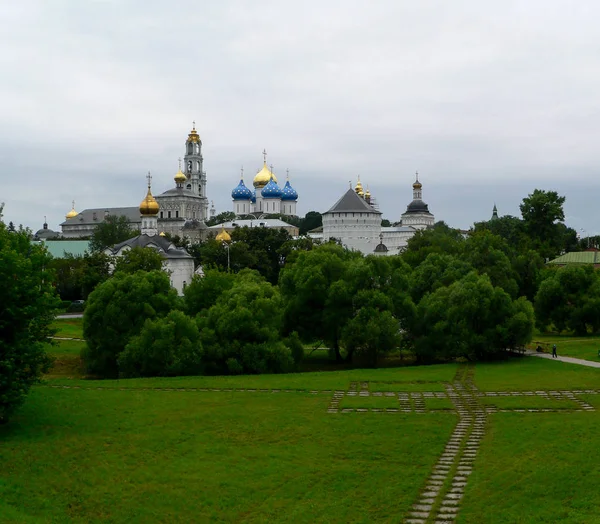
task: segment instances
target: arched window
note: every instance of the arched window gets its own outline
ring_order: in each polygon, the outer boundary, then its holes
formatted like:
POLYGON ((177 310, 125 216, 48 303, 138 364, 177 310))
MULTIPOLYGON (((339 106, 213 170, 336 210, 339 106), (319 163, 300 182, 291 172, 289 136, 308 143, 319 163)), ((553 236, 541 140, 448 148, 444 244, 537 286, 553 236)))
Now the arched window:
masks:
POLYGON ((188 154, 193 154, 193 145, 191 142, 188 146, 188 154))

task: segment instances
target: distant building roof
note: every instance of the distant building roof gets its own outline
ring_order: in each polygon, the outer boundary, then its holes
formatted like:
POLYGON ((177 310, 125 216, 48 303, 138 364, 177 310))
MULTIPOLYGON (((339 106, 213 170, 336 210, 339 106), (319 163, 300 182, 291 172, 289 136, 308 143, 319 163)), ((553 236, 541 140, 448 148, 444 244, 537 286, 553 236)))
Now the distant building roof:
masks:
POLYGON ((326 213, 343 212, 360 212, 365 213, 365 212, 377 214, 382 214, 381 212, 375 209, 370 205, 351 188, 334 204, 334 206, 326 213))
POLYGON ((596 251, 585 251, 581 252, 572 252, 566 253, 548 262, 548 264, 562 265, 571 264, 600 264, 600 252, 596 251))
POLYGON ((263 219, 244 219, 229 221, 220 224, 214 225, 209 228, 214 230, 223 228, 226 229, 232 229, 238 227, 256 227, 279 228, 292 228, 297 227, 278 219, 271 219, 265 218, 263 219))
POLYGON ((107 249, 116 255, 125 247, 133 248, 138 247, 148 247, 156 249, 164 258, 192 258, 186 250, 177 248, 173 243, 164 237, 157 235, 150 236, 145 234, 142 234, 115 245, 107 249))
POLYGON ((65 255, 82 256, 89 250, 89 241, 85 240, 47 240, 40 242, 35 242, 43 244, 54 258, 64 258, 65 255))
POLYGON ((382 227, 381 229, 383 233, 394 232, 416 232, 417 230, 415 227, 411 226, 404 226, 400 225, 398 226, 394 226, 382 227))
POLYGON ((75 217, 67 219, 59 225, 69 225, 96 224, 104 222, 105 216, 124 216, 132 223, 141 223, 139 206, 133 207, 105 208, 86 209, 77 214, 75 217))

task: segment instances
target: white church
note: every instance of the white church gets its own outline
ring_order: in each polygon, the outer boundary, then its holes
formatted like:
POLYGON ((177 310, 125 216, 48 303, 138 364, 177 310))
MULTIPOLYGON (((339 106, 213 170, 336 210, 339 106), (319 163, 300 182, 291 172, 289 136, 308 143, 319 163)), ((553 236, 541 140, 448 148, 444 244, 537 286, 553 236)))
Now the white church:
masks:
POLYGON ((429 212, 428 205, 422 200, 422 183, 417 179, 413 184, 413 200, 409 203, 398 224, 394 226, 386 227, 381 226, 381 213, 376 207, 369 191, 364 192, 360 179, 354 189, 350 187, 342 197, 323 216, 323 240, 338 239, 348 248, 359 251, 365 255, 374 254, 381 256, 399 254, 405 249, 408 241, 417 231, 433 226, 435 220, 433 214, 429 212))

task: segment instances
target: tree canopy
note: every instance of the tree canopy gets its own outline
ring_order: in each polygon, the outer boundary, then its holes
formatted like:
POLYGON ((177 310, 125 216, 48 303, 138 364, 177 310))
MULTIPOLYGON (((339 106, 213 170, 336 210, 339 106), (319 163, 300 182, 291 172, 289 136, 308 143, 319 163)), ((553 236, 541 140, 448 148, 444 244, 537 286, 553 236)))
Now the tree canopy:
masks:
POLYGON ((138 234, 131 226, 127 217, 123 216, 110 215, 97 225, 92 234, 89 245, 90 250, 94 252, 98 252, 131 238, 138 234))
POLYGON ((0 219, 0 278, 3 284, 0 289, 0 424, 8 421, 9 417, 24 400, 31 386, 37 382, 49 367, 51 360, 45 353, 44 346, 52 333, 51 326, 59 300, 53 285, 53 272, 49 269, 50 257, 44 248, 30 243, 28 231, 22 230, 9 230, 0 219))

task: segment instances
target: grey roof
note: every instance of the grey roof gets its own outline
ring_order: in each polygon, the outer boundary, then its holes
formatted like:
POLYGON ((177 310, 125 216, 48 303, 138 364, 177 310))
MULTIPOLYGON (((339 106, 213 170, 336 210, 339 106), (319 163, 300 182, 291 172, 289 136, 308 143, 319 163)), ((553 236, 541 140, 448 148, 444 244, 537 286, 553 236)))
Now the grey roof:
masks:
POLYGON ((35 232, 34 238, 39 239, 43 239, 56 238, 60 237, 60 233, 47 228, 43 228, 35 232))
POLYGON ((194 194, 191 190, 180 188, 175 187, 164 192, 155 197, 158 198, 165 196, 185 196, 195 198, 203 198, 198 195, 194 194))
POLYGON ((419 199, 415 199, 408 205, 405 214, 418 214, 416 213, 423 214, 421 213, 429 214, 428 205, 423 202, 423 201, 419 199))
POLYGON ((237 227, 269 227, 267 228, 297 227, 278 219, 270 219, 264 218, 262 219, 248 219, 228 221, 221 224, 210 226, 210 229, 222 229, 220 228, 231 229, 237 227))
POLYGON ((111 216, 124 216, 132 223, 141 223, 140 211, 138 206, 134 207, 100 208, 90 209, 86 209, 82 211, 75 217, 67 219, 62 223, 60 225, 62 226, 67 225, 98 224, 104 221, 106 212, 111 216), (94 220, 94 212, 96 216, 96 220, 94 220))
POLYGON ((132 238, 113 246, 110 249, 114 255, 121 249, 126 246, 131 248, 140 247, 150 247, 155 249, 165 258, 193 258, 183 249, 179 249, 168 239, 159 235, 151 236, 144 234, 132 238))
POLYGON ((388 248, 382 243, 381 243, 377 245, 374 250, 375 253, 384 252, 388 252, 388 248))
POLYGON ((334 206, 326 213, 341 212, 365 212, 377 214, 382 214, 381 212, 375 209, 362 198, 351 188, 334 204, 334 206))

